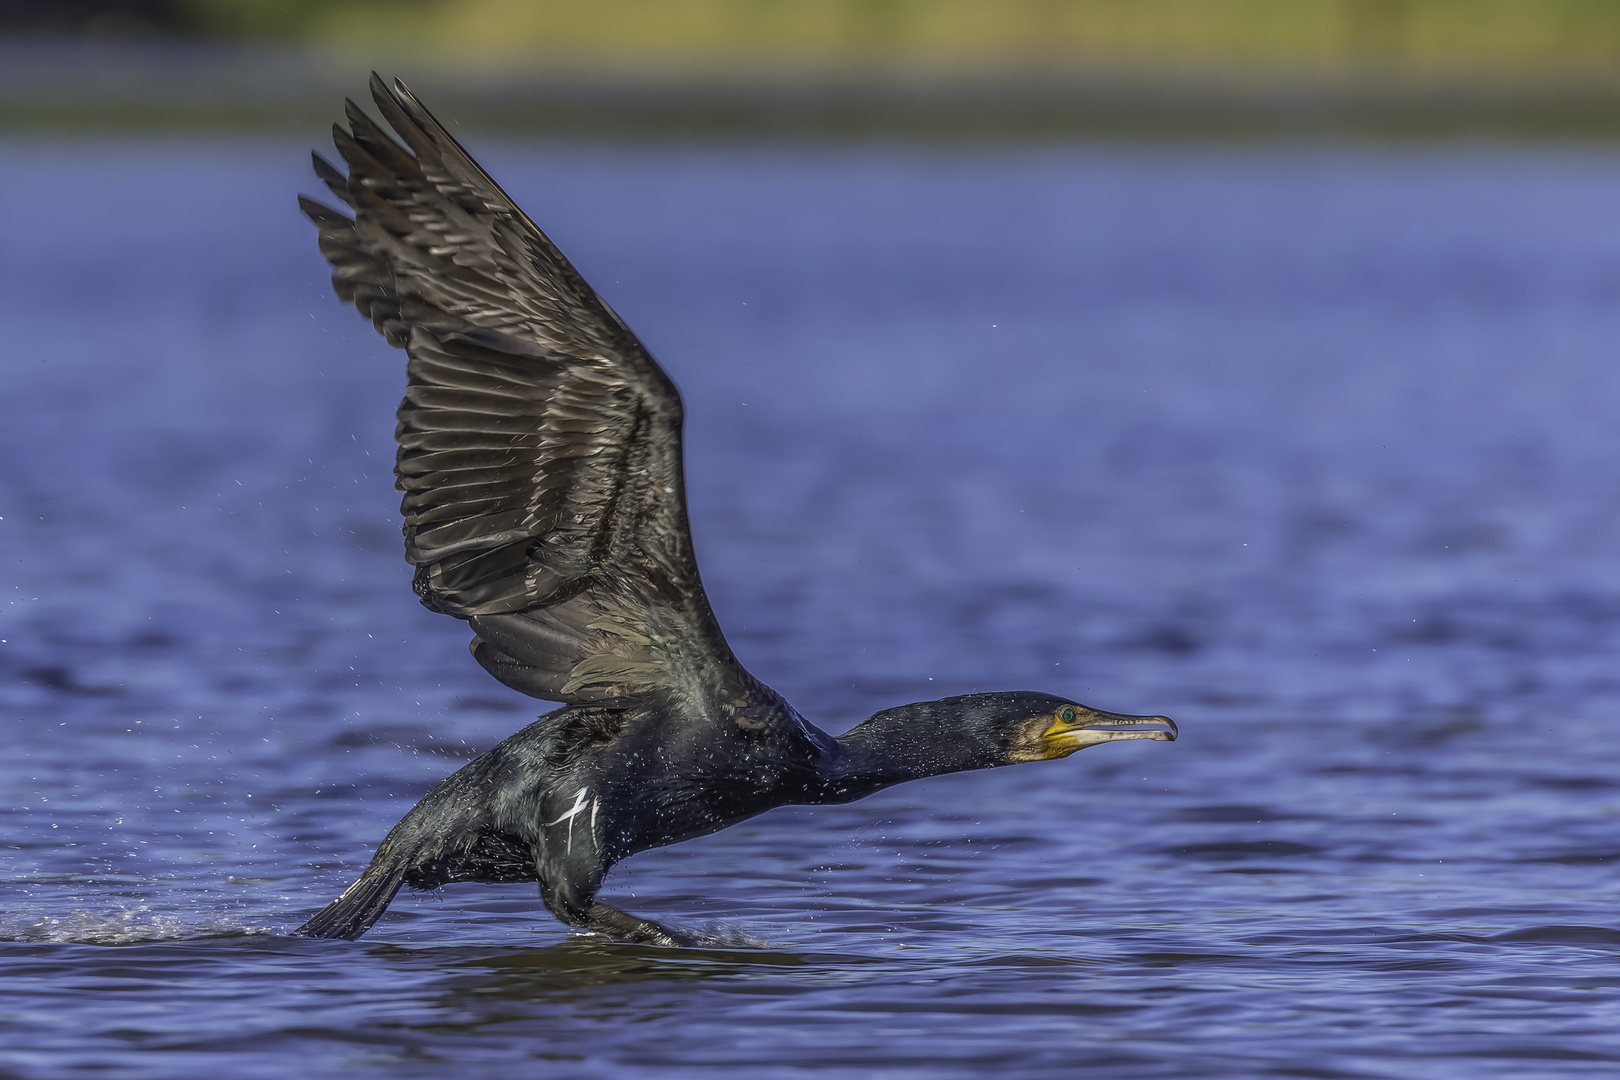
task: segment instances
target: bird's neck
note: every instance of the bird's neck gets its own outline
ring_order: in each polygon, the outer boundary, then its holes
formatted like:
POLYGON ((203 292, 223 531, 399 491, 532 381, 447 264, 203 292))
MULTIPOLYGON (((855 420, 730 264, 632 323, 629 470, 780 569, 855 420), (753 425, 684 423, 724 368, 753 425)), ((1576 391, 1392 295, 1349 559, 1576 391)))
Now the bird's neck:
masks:
POLYGON ((1005 763, 995 747, 979 732, 953 724, 935 714, 929 703, 892 709, 876 714, 836 739, 842 752, 823 779, 827 787, 825 801, 848 801, 898 783, 965 770, 983 768, 1005 763))

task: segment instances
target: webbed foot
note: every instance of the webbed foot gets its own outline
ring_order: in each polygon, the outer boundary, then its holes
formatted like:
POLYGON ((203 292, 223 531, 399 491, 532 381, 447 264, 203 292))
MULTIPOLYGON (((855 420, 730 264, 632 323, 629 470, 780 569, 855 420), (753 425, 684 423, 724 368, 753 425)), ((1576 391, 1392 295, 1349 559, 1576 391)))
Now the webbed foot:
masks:
POLYGON ((630 914, 597 902, 590 908, 585 925, 587 929, 626 942, 664 947, 694 947, 703 943, 697 937, 630 914))

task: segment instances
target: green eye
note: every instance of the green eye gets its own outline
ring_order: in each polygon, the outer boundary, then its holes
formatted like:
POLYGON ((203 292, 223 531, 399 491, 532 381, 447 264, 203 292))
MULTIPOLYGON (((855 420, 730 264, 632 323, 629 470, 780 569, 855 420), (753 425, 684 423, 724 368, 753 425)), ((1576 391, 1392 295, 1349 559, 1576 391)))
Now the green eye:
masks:
POLYGON ((1075 719, 1076 715, 1075 710, 1072 706, 1066 706, 1059 711, 1059 719, 1066 723, 1072 723, 1075 719))

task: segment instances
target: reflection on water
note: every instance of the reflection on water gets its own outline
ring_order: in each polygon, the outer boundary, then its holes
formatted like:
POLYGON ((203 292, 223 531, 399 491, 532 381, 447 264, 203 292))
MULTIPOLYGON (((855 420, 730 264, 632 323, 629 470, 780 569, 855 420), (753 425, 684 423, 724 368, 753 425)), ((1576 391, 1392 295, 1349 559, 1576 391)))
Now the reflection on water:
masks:
POLYGON ((10 145, 0 186, 0 305, 9 333, 0 437, 0 700, 9 750, 0 767, 0 1070, 20 1076, 513 1075, 738 1075, 1229 1077, 1509 1077, 1614 1073, 1620 1054, 1615 899, 1620 618, 1620 366, 1620 219, 1612 214, 1620 158, 1571 151, 1242 149, 950 150, 494 147, 489 162, 670 366, 687 397, 694 527, 709 589, 735 647, 754 671, 834 730, 897 701, 1020 685, 1179 720, 1179 743, 1101 747, 1060 763, 934 778, 845 806, 781 809, 716 835, 630 859, 606 885, 613 903, 708 934, 713 948, 657 951, 567 935, 526 887, 461 886, 405 898, 358 944, 281 936, 353 878, 379 837, 429 785, 539 711, 489 680, 465 654, 466 628, 417 607, 400 557, 390 440, 400 361, 335 300, 290 194, 308 184, 301 144, 10 145))
MULTIPOLYGON (((579 991, 635 983, 682 983, 698 981, 756 979, 768 981, 782 977, 782 969, 817 968, 817 974, 871 962, 835 954, 803 954, 762 948, 749 950, 690 949, 685 950, 627 949, 591 938, 577 938, 548 948, 489 952, 446 963, 446 969, 473 972, 453 975, 443 1001, 447 1008, 492 1008, 491 1002, 507 999, 536 1003, 576 1000, 579 991)), ((801 979, 810 973, 799 970, 791 973, 801 979)))

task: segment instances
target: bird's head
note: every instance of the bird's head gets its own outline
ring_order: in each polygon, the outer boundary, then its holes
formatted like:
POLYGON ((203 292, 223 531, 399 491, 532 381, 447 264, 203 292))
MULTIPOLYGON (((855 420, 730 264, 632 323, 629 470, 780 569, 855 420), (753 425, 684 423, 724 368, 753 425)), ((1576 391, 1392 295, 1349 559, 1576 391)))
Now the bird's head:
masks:
MULTIPOLYGON (((1014 692, 1001 708, 1005 710, 1003 723, 1007 737, 1007 764, 1061 758, 1087 747, 1108 742, 1132 740, 1174 741, 1178 735, 1177 725, 1166 716, 1142 716, 1104 712, 1063 698, 1014 692)), ((998 698, 1004 695, 990 694, 983 697, 998 698)))
POLYGON ((845 745, 888 761, 896 775, 918 776, 1060 758, 1099 743, 1139 739, 1173 741, 1178 735, 1175 723, 1166 717, 1116 714, 1093 709, 1072 700, 1038 692, 1012 691, 958 696, 898 707, 878 713, 839 739, 845 745))
POLYGON ((1027 690, 961 696, 932 703, 937 721, 971 737, 992 760, 985 764, 1010 764, 1062 758, 1084 748, 1106 742, 1140 740, 1175 741, 1178 733, 1175 723, 1165 716, 1139 716, 1104 712, 1062 697, 1027 690))

